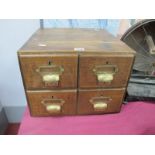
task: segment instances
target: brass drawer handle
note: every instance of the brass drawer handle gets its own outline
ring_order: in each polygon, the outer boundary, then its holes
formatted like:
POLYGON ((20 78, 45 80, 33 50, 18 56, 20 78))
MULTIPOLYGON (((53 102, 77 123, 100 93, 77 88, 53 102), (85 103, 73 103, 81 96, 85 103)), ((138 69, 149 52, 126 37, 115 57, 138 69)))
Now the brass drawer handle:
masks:
POLYGON ((40 66, 37 70, 36 68, 36 72, 37 72, 42 76, 42 80, 45 84, 54 83, 57 85, 60 80, 60 75, 64 72, 64 68, 60 67, 62 66, 55 65, 51 64, 53 65, 45 66, 40 66))
POLYGON ((44 101, 43 99, 41 103, 45 106, 47 112, 52 114, 56 114, 61 112, 62 107, 65 102, 63 99, 44 99, 44 101))
POLYGON ((93 70, 94 73, 97 77, 98 82, 112 82, 114 78, 114 73, 115 75, 117 71, 118 73, 118 69, 116 65, 97 65, 99 66, 95 66, 95 68, 93 70))
POLYGON ((107 103, 101 102, 97 103, 96 102, 93 106, 94 110, 97 111, 102 111, 106 109, 107 109, 107 103))
POLYGON ((94 111, 105 111, 107 109, 108 105, 108 104, 112 99, 108 97, 104 97, 100 96, 102 97, 92 97, 94 98, 90 99, 90 103, 94 105, 93 106, 94 111))
POLYGON ((60 78, 58 74, 44 74, 46 75, 42 75, 44 76, 42 77, 44 82, 57 82, 61 79, 60 78))
POLYGON ((46 106, 46 110, 51 113, 60 113, 61 110, 61 106, 60 105, 56 105, 52 104, 54 105, 48 105, 46 106))

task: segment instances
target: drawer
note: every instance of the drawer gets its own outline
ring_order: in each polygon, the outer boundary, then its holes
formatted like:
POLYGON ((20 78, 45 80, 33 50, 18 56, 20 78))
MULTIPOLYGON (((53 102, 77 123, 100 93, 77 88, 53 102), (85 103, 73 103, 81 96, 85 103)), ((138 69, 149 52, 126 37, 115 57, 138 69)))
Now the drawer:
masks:
POLYGON ((24 82, 26 89, 51 89, 70 88, 76 88, 77 86, 77 62, 78 62, 77 58, 78 58, 76 54, 50 54, 42 55, 37 54, 39 55, 21 55, 19 56, 21 71, 23 76, 24 82))
POLYGON ((42 116, 59 115, 71 115, 76 114, 76 99, 77 95, 76 90, 70 90, 66 91, 60 90, 62 91, 27 91, 27 97, 31 113, 32 116, 42 116))
POLYGON ((125 89, 121 88, 123 89, 117 89, 93 90, 80 90, 78 96, 79 97, 78 102, 78 114, 99 114, 110 113, 119 112, 121 107, 122 103, 124 97, 125 89))
POLYGON ((133 61, 133 55, 125 56, 117 55, 113 56, 115 55, 81 55, 80 57, 79 68, 80 72, 79 79, 79 87, 82 88, 101 88, 120 87, 126 87, 130 73, 133 61))

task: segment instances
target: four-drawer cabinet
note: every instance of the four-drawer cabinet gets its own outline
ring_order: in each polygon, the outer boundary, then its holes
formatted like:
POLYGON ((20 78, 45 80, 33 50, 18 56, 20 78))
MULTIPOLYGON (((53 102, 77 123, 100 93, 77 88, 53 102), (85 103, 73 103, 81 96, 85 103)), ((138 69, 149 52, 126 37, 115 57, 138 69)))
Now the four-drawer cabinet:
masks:
POLYGON ((125 95, 126 89, 132 68, 135 53, 122 42, 104 30, 88 29, 41 29, 36 32, 18 52, 18 57, 28 104, 32 116, 74 115, 95 114, 101 114, 119 112, 125 95))

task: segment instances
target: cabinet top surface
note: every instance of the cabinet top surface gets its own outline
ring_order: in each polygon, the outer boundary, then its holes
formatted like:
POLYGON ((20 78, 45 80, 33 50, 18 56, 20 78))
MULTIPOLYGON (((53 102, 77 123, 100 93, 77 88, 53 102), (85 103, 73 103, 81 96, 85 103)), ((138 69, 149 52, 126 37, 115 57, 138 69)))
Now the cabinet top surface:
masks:
POLYGON ((40 29, 31 36, 31 37, 23 46, 19 51, 19 53, 32 52, 75 52, 75 53, 80 51, 83 52, 118 52, 129 53, 133 53, 135 52, 131 49, 121 41, 106 31, 105 30, 87 29, 70 29, 66 28, 62 29, 58 28, 52 28, 50 29, 40 29))

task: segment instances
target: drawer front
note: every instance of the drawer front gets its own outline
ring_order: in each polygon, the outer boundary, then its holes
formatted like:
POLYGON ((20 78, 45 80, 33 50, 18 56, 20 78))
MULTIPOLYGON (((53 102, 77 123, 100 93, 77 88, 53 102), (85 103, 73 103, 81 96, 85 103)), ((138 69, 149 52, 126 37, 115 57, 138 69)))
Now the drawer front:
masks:
POLYGON ((76 114, 76 97, 77 95, 76 90, 72 91, 74 90, 69 91, 69 90, 67 91, 27 91, 27 96, 31 113, 32 116, 42 116, 59 115, 72 115, 76 114))
POLYGON ((121 56, 106 56, 102 55, 98 56, 93 55, 91 56, 81 56, 80 59, 80 70, 79 87, 82 88, 97 88, 122 87, 126 87, 130 73, 133 61, 133 56, 127 56, 129 57, 121 56))
POLYGON ((77 56, 76 54, 64 55, 58 54, 60 55, 49 54, 51 55, 40 55, 26 56, 28 55, 23 56, 19 56, 20 64, 23 77, 25 84, 26 89, 51 89, 70 88, 76 88, 77 86, 77 56))
POLYGON ((124 96, 125 89, 121 88, 123 89, 117 89, 99 90, 81 90, 79 91, 78 108, 78 114, 99 114, 110 113, 119 112, 121 107, 124 96))

